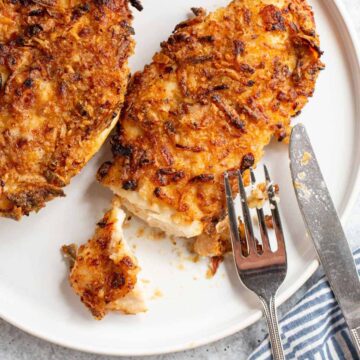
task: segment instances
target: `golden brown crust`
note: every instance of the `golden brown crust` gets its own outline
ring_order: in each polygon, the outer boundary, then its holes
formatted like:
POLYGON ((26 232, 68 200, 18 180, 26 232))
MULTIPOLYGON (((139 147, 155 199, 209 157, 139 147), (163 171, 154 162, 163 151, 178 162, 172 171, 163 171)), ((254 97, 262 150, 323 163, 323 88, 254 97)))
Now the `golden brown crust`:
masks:
MULTIPOLYGON (((99 180, 113 189, 117 187, 129 192, 136 191, 150 204, 158 204, 175 210, 176 220, 186 224, 199 219, 204 225, 204 236, 212 236, 217 222, 223 217, 225 209, 223 182, 223 171, 240 169, 244 171, 258 162, 262 155, 264 147, 274 135, 281 141, 289 134, 290 118, 299 113, 313 92, 318 73, 324 67, 320 60, 319 40, 316 34, 313 13, 305 0, 235 0, 230 5, 206 16, 203 9, 194 9, 195 17, 178 25, 170 39, 161 44, 162 50, 155 55, 151 64, 145 67, 144 71, 135 74, 129 86, 125 105, 117 135, 112 142, 114 162, 104 164, 98 174, 99 180)), ((221 248, 218 237, 213 238, 215 248, 221 248)))
POLYGON ((77 0, 69 2, 62 0, 4 0, 0 5, 0 155, 0 215, 18 219, 23 215, 43 207, 45 202, 57 196, 63 196, 62 187, 69 183, 72 176, 76 175, 89 159, 98 149, 115 123, 123 98, 129 75, 127 60, 133 49, 131 21, 132 16, 128 7, 128 0, 77 0))
MULTIPOLYGON (((122 220, 118 218, 117 213, 118 209, 114 208, 105 214, 104 218, 98 223, 94 237, 77 250, 75 259, 72 263, 71 272, 69 278, 70 283, 74 290, 80 297, 81 301, 87 306, 95 318, 100 319, 105 316, 108 311, 113 310, 117 310, 117 301, 123 298, 132 292, 137 282, 137 276, 139 269, 136 259, 126 248, 125 239, 121 238, 117 228, 122 226, 122 220)), ((68 256, 73 253, 73 249, 68 247, 63 247, 63 252, 68 256)))

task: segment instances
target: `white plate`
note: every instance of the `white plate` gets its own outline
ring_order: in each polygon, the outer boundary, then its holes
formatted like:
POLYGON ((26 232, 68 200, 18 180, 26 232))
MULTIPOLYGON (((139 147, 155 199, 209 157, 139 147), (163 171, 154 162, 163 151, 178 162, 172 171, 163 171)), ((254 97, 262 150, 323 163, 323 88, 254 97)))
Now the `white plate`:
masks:
MULTIPOLYGON (((143 269, 143 277, 151 282, 143 284, 150 298, 148 314, 136 316, 110 315, 100 322, 95 322, 70 289, 66 279, 67 270, 59 250, 63 243, 84 242, 90 235, 109 203, 110 193, 94 181, 94 173, 106 156, 103 149, 66 190, 67 198, 53 201, 38 214, 34 214, 18 223, 2 218, 0 228, 0 315, 9 322, 30 333, 58 344, 90 352, 117 355, 156 354, 187 349, 225 337, 253 323, 261 317, 260 305, 256 298, 240 285, 235 275, 230 258, 224 262, 214 280, 206 279, 206 262, 195 264, 187 259, 186 251, 166 240, 150 240, 147 232, 141 239, 129 233, 131 243, 137 245, 137 254, 143 269)), ((354 191, 359 185, 360 146, 359 135, 359 59, 353 36, 336 3, 332 0, 312 0, 327 68, 320 76, 315 95, 299 118, 307 126, 329 187, 339 211, 344 218, 354 199, 354 191)), ((280 184, 289 262, 288 276, 279 296, 280 301, 287 299, 305 282, 318 266, 311 242, 304 235, 304 229, 291 185, 288 166, 287 151, 285 145, 273 144, 267 151, 266 161, 269 165, 275 181, 280 184)), ((134 27, 137 33, 137 45, 136 54, 131 61, 133 69, 140 69, 151 57, 161 41, 167 38, 174 26, 186 17, 191 6, 202 6, 211 10, 228 2, 217 0, 144 0, 145 11, 136 14, 134 27)))

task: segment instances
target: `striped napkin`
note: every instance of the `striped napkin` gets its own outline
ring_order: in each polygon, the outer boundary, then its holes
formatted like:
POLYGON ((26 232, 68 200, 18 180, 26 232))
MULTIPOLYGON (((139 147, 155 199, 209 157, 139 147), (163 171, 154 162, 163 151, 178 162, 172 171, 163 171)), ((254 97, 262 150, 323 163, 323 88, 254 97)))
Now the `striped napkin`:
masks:
MULTIPOLYGON (((337 360, 349 360, 353 359, 360 360, 350 339, 349 331, 326 277, 324 276, 313 286, 308 291, 300 302, 280 321, 281 335, 286 359, 302 359, 310 360, 314 359, 337 360)), ((248 360, 266 360, 272 358, 269 340, 265 339, 263 343, 250 356, 248 360)), ((354 254, 356 265, 360 276, 360 248, 354 254)))

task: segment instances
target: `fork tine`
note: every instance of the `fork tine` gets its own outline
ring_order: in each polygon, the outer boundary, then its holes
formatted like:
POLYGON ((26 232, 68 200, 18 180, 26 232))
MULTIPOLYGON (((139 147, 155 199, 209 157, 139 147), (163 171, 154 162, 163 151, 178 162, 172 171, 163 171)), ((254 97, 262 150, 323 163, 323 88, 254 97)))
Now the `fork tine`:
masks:
MULTIPOLYGON (((263 208, 256 208, 257 215, 259 224, 261 237, 262 241, 262 250, 270 250, 270 246, 268 233, 265 221, 265 218, 263 208)), ((256 180, 254 172, 252 168, 250 168, 251 181, 252 185, 256 185, 256 180)))
POLYGON ((226 200, 228 212, 230 227, 230 233, 233 246, 234 250, 236 249, 240 249, 240 255, 241 253, 241 241, 238 227, 237 223, 237 219, 233 201, 232 192, 229 180, 229 176, 227 172, 225 172, 224 177, 225 186, 226 200))
POLYGON ((256 241, 253 228, 252 221, 249 208, 247 202, 247 197, 245 189, 243 182, 242 176, 240 171, 238 171, 238 182, 240 193, 241 204, 244 221, 246 238, 247 243, 248 253, 250 256, 250 249, 253 248, 253 250, 257 253, 256 241))
POLYGON ((275 197, 275 191, 267 168, 264 164, 264 169, 266 182, 266 186, 268 194, 273 220, 274 228, 278 244, 278 250, 283 250, 285 249, 284 238, 283 230, 279 211, 278 206, 278 204, 275 197))

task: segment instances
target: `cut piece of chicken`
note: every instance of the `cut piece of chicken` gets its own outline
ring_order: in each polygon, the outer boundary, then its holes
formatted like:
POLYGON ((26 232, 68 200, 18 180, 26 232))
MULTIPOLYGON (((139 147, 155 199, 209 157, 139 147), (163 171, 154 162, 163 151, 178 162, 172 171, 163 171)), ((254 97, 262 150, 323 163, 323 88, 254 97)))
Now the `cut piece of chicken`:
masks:
POLYGON ((132 30, 131 26, 132 17, 127 0, 88 1, 34 0, 5 0, 0 3, 0 215, 17 219, 43 207, 46 201, 64 194, 62 189, 81 169, 99 148, 117 121, 129 77, 128 58, 133 51, 132 30))
POLYGON ((124 205, 131 211, 149 223, 177 236, 199 237, 194 249, 202 255, 219 255, 227 249, 223 236, 216 231, 216 224, 223 219, 225 212, 225 200, 222 173, 239 169, 244 172, 251 166, 255 166, 263 154, 263 150, 274 135, 280 141, 285 141, 289 133, 291 118, 299 113, 313 93, 318 73, 323 67, 312 10, 305 0, 235 0, 227 6, 208 15, 201 9, 193 9, 195 17, 177 25, 169 39, 161 44, 162 49, 153 58, 153 62, 142 71, 134 75, 129 86, 117 135, 112 139, 113 161, 104 163, 98 173, 98 179, 124 200, 124 205))
POLYGON ((73 245, 63 247, 63 253, 69 257, 71 261, 71 269, 69 280, 72 287, 81 300, 89 309, 96 319, 101 319, 110 311, 120 311, 127 314, 135 314, 146 311, 146 308, 142 293, 137 282, 137 276, 140 269, 137 260, 126 241, 122 230, 122 226, 125 219, 125 213, 121 210, 119 199, 114 199, 112 209, 106 213, 103 219, 98 223, 94 237, 76 250, 73 245))

